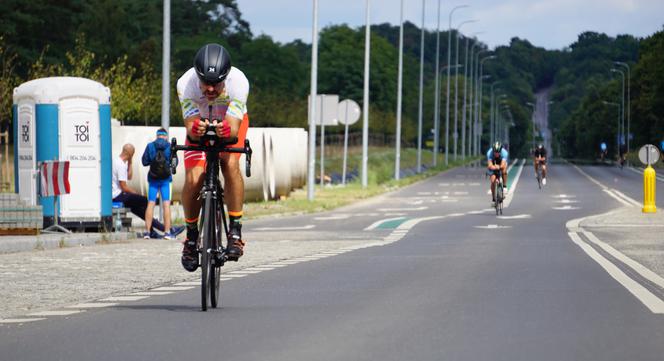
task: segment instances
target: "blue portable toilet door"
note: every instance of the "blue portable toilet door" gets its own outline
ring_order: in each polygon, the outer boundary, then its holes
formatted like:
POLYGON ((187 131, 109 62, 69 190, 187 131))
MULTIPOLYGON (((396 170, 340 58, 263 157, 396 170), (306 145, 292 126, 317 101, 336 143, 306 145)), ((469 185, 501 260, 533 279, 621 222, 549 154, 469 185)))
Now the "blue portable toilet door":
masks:
POLYGON ((64 221, 82 221, 99 220, 101 212, 100 138, 99 104, 97 100, 88 98, 76 97, 61 100, 59 104, 60 122, 59 146, 60 160, 70 160, 69 178, 71 193, 61 197, 60 217, 64 221))
POLYGON ((17 134, 15 134, 15 141, 17 141, 18 176, 19 196, 21 200, 30 205, 37 205, 37 181, 36 158, 35 103, 33 99, 23 98, 17 105, 17 115, 18 119, 17 134))

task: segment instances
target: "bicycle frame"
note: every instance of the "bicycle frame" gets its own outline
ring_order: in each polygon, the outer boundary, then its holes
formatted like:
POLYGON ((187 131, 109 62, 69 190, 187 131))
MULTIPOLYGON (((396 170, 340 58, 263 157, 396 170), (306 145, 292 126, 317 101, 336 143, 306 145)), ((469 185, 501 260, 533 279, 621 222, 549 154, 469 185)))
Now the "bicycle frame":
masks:
MULTIPOLYGON (((228 234, 229 230, 227 216, 224 206, 224 191, 219 179, 220 161, 219 152, 246 154, 246 176, 250 177, 251 159, 252 152, 248 139, 244 143, 244 148, 233 148, 228 146, 237 143, 237 138, 218 138, 215 133, 216 125, 209 125, 204 136, 200 138, 199 145, 190 145, 178 146, 176 137, 171 140, 171 157, 179 150, 190 151, 204 151, 206 155, 206 169, 204 181, 199 197, 203 200, 200 221, 200 236, 198 250, 200 254, 200 263, 202 272, 201 285, 201 304, 203 312, 207 310, 207 300, 209 295, 211 307, 216 308, 218 300, 220 268, 228 259, 222 243, 222 228, 228 242, 228 234)), ((173 160, 171 159, 171 173, 176 174, 173 160)))

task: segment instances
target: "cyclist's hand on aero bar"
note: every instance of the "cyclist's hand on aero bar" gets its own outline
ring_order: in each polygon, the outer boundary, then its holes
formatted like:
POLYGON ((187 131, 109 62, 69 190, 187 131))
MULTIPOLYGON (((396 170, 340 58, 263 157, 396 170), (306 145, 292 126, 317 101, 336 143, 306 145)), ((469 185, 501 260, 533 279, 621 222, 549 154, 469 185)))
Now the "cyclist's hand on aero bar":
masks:
POLYGON ((207 129, 207 125, 209 124, 209 120, 205 118, 202 118, 195 120, 192 127, 192 131, 196 136, 200 136, 204 135, 207 129))
POLYGON ((216 124, 216 135, 221 138, 226 138, 230 137, 231 131, 230 125, 227 120, 224 119, 224 120, 220 122, 214 121, 213 124, 216 124))

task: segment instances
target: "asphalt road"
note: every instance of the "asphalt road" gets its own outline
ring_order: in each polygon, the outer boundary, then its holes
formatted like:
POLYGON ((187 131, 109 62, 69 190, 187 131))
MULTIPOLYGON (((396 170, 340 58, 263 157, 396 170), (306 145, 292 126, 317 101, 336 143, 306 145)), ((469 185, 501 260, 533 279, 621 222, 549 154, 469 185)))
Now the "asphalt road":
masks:
POLYGON ((554 165, 546 188, 538 190, 531 166, 525 166, 516 186, 512 185, 510 203, 500 218, 489 207, 488 185, 480 168, 460 168, 365 203, 328 213, 248 222, 246 228, 283 240, 379 240, 243 270, 222 283, 221 309, 199 312, 199 287, 180 284, 182 290, 101 308, 71 307, 84 312, 48 317, 39 321, 0 325, 0 360, 175 360, 190 359, 229 360, 661 360, 664 353, 664 316, 651 310, 570 239, 566 225, 569 220, 610 211, 623 203, 604 190, 607 186, 639 201, 640 175, 607 167, 581 167, 585 175, 570 165, 554 165))

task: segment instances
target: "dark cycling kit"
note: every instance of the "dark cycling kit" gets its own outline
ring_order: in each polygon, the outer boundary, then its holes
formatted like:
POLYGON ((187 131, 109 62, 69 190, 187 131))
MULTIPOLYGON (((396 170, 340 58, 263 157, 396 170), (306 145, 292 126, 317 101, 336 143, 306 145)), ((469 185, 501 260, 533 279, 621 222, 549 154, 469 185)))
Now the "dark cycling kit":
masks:
POLYGON ((543 149, 535 149, 534 153, 534 157, 537 158, 545 158, 542 160, 540 160, 540 163, 546 163, 546 156, 547 158, 546 148, 541 148, 543 149))

